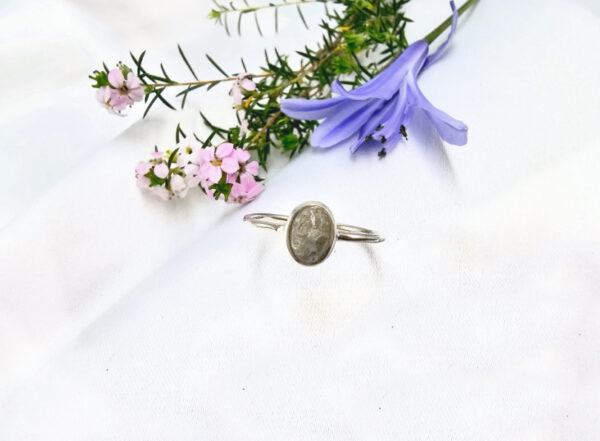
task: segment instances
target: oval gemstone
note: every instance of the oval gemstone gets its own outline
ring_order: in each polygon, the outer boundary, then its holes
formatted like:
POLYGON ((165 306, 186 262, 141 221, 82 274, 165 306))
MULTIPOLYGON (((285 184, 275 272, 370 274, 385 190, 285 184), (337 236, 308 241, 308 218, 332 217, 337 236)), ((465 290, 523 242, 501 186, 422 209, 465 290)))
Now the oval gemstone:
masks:
POLYGON ((300 208, 291 217, 287 232, 287 240, 288 248, 294 259, 298 262, 304 265, 316 265, 326 259, 331 251, 335 241, 336 236, 335 222, 329 210, 323 206, 311 204, 300 208))

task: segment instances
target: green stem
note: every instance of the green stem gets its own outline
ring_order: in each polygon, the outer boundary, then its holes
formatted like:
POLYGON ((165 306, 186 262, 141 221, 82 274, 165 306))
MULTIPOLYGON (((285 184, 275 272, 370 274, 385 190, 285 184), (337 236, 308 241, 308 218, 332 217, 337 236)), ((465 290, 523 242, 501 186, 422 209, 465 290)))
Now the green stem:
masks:
POLYGON ((220 14, 234 12, 242 13, 242 14, 270 8, 277 8, 287 6, 291 6, 304 4, 311 3, 324 3, 329 0, 297 0, 299 1, 283 2, 285 3, 263 5, 259 6, 253 6, 244 8, 236 9, 227 9, 217 10, 212 13, 216 14, 220 14))
MULTIPOLYGON (((227 82, 234 81, 238 79, 238 77, 230 77, 216 80, 209 80, 186 82, 174 82, 174 81, 166 83, 151 83, 146 86, 156 88, 161 88, 177 86, 198 86, 211 85, 215 83, 227 82)), ((270 72, 265 73, 248 75, 256 78, 260 78, 273 76, 274 74, 270 72)))
MULTIPOLYGON (((452 15, 443 22, 423 38, 429 45, 442 34, 447 28, 451 26, 452 22, 452 15)), ((467 0, 458 10, 458 15, 460 16, 474 4, 475 4, 477 0, 467 0)))

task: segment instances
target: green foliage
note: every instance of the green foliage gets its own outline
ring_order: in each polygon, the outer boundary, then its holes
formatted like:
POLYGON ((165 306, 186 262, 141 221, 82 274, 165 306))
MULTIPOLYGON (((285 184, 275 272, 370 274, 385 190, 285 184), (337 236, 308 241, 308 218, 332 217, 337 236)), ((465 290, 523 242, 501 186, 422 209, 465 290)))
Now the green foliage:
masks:
POLYGON ((225 174, 218 183, 214 184, 209 188, 214 191, 214 196, 215 200, 219 199, 222 194, 226 202, 227 201, 231 192, 232 186, 234 185, 226 182, 226 177, 225 174))
POLYGON ((91 86, 94 88, 98 88, 109 85, 108 78, 108 71, 101 71, 95 70, 92 75, 89 76, 89 78, 96 82, 91 86))
POLYGON ((353 53, 357 53, 361 51, 366 48, 367 43, 369 36, 365 34, 356 33, 350 32, 346 32, 344 35, 344 40, 349 51, 353 53))
POLYGON ((297 135, 293 133, 287 133, 289 134, 282 135, 279 139, 281 143, 281 145, 284 151, 291 151, 295 149, 298 144, 299 140, 297 135))
POLYGON ((312 3, 324 3, 326 8, 327 2, 336 3, 339 1, 333 0, 301 0, 293 1, 283 0, 279 3, 270 3, 266 5, 258 6, 250 6, 247 0, 244 0, 244 6, 240 7, 236 6, 232 1, 225 5, 221 4, 216 0, 212 0, 217 9, 212 9, 207 17, 214 20, 225 28, 228 35, 230 35, 228 16, 234 13, 238 13, 237 22, 237 32, 241 36, 242 28, 242 24, 246 15, 254 15, 254 22, 258 32, 261 36, 263 35, 258 16, 259 11, 270 9, 274 11, 275 30, 278 32, 279 14, 279 9, 283 7, 292 6, 296 6, 296 10, 302 22, 308 28, 305 18, 300 7, 302 5, 312 3))
POLYGON ((155 175, 153 170, 149 171, 145 176, 150 179, 150 187, 159 186, 160 186, 166 183, 167 179, 163 178, 160 178, 155 175))
POLYGON ((345 3, 350 3, 350 7, 358 11, 364 11, 373 12, 375 9, 373 3, 366 0, 356 0, 351 2, 347 2, 345 3))
MULTIPOLYGON (((244 135, 238 126, 228 128, 216 126, 202 113, 202 118, 211 132, 208 142, 216 138, 232 142, 237 146, 256 151, 261 165, 266 168, 269 155, 276 148, 293 156, 308 144, 311 134, 319 122, 290 119, 281 112, 280 104, 283 99, 294 97, 317 99, 330 97, 330 85, 336 77, 342 75, 344 84, 349 88, 357 87, 378 73, 408 46, 404 31, 409 19, 405 17, 402 8, 409 0, 340 0, 328 2, 339 6, 331 11, 325 0, 307 0, 303 1, 284 1, 259 7, 247 5, 240 8, 229 2, 227 7, 215 1, 216 8, 208 16, 225 27, 228 33, 227 15, 238 14, 238 29, 241 33, 241 20, 244 15, 254 14, 258 25, 257 11, 268 9, 277 10, 285 6, 296 5, 302 21, 306 23, 299 6, 306 3, 325 3, 324 17, 319 26, 323 33, 321 41, 316 47, 302 47, 297 52, 300 56, 299 64, 291 65, 288 56, 277 51, 265 52, 265 60, 260 69, 262 73, 251 76, 257 86, 255 91, 245 93, 246 99, 237 111, 238 122, 247 121, 248 130, 244 135)), ((176 108, 167 99, 164 92, 167 87, 177 86, 183 89, 175 95, 184 107, 188 93, 204 88, 208 90, 222 83, 231 85, 238 74, 228 74, 232 68, 223 68, 212 56, 206 55, 207 59, 223 78, 209 81, 198 81, 196 74, 182 48, 178 46, 179 54, 195 81, 179 82, 171 79, 161 64, 161 73, 149 73, 143 65, 145 51, 138 56, 130 54, 135 66, 134 72, 140 77, 146 91, 146 115, 156 102, 161 102, 171 108, 176 108)), ((225 183, 218 183, 214 189, 227 197, 229 193, 225 183)), ((242 61, 242 72, 246 71, 246 67, 242 61)))

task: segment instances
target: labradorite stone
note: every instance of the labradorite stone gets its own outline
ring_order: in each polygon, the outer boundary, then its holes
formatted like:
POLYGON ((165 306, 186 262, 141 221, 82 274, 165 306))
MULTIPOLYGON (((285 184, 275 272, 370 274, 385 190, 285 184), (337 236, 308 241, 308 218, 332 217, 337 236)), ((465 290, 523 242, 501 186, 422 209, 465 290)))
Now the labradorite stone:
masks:
POLYGON ((328 255, 335 241, 335 229, 334 220, 326 209, 317 205, 309 205, 298 210, 290 221, 287 240, 290 251, 295 260, 304 265, 315 265, 323 261, 328 255))

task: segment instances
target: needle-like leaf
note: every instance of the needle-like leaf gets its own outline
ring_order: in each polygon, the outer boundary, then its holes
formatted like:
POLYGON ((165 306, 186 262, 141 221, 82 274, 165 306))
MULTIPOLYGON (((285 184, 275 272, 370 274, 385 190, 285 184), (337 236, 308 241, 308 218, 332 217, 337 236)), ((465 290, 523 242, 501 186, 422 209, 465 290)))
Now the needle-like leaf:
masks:
POLYGON ((207 58, 215 68, 226 77, 230 77, 229 76, 214 60, 207 54, 206 55, 207 58))
POLYGON ((186 65, 192 74, 194 78, 198 81, 198 78, 192 67, 184 53, 180 45, 178 44, 177 46, 180 54, 186 65))

